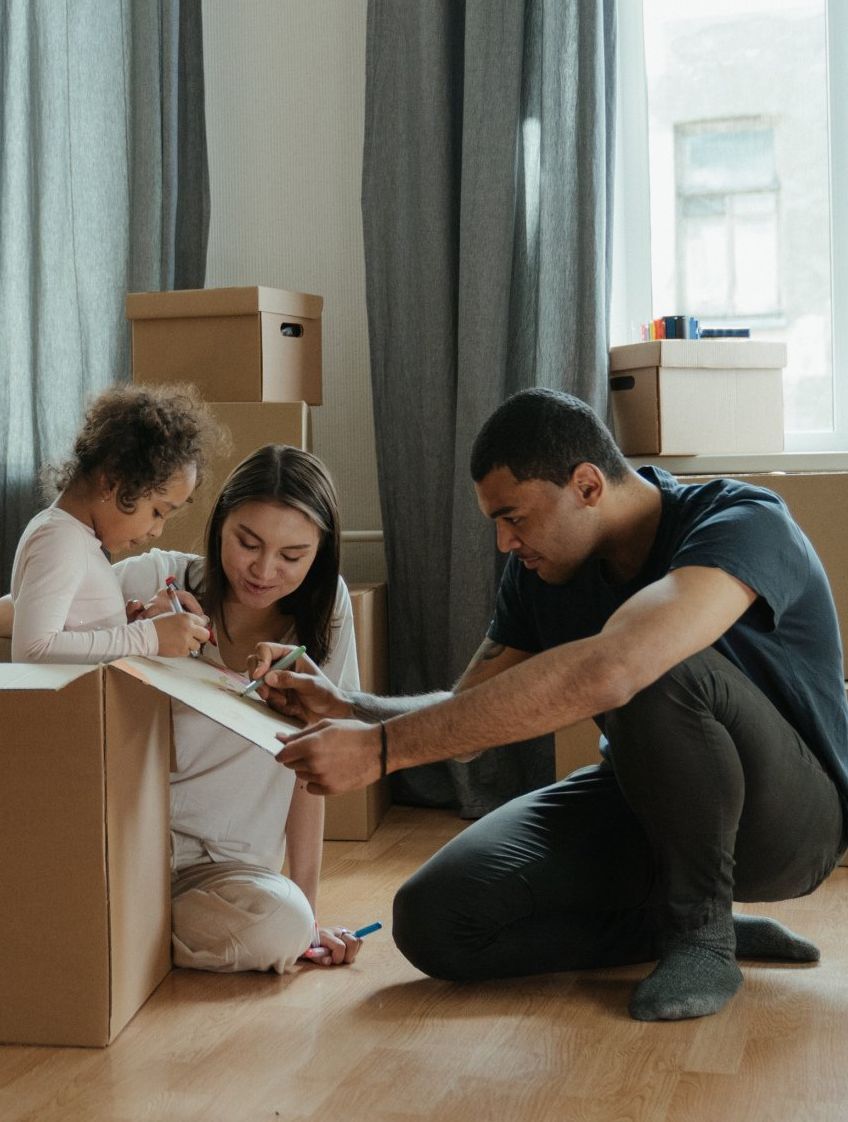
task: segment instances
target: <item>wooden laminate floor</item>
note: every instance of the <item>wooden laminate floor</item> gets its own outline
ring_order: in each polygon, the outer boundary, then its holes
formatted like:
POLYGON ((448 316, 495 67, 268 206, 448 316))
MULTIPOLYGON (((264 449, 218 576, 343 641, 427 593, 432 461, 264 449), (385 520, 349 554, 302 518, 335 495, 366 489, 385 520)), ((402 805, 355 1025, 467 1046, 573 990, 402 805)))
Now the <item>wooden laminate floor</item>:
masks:
POLYGON ((369 843, 327 843, 321 917, 357 926, 381 917, 387 929, 369 937, 357 964, 337 971, 305 966, 292 976, 227 976, 175 970, 108 1050, 0 1047, 0 1121, 5 1122, 289 1122, 457 1122, 847 1122, 848 1111, 848 869, 840 869, 812 898, 756 909, 793 925, 820 944, 824 961, 815 967, 744 966, 745 986, 727 1009, 713 1018, 655 1026, 631 1021, 626 1012, 628 994, 647 966, 462 986, 425 979, 394 948, 388 931, 393 888, 462 826, 452 813, 394 807, 369 843))

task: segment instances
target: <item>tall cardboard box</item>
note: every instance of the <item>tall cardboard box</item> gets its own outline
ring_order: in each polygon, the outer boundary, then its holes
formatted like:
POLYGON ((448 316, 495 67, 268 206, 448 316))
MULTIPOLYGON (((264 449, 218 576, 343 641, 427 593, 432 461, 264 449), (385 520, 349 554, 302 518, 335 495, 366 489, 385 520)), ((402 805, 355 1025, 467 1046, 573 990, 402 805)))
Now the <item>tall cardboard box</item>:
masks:
POLYGON ((558 730, 555 737, 555 775, 557 780, 565 778, 574 771, 585 766, 601 763, 601 757, 599 749, 600 730, 593 720, 586 719, 564 729, 558 730))
POLYGON ((170 970, 169 804, 168 779, 170 728, 169 699, 109 667, 4 664, 0 668, 0 726, 3 730, 3 781, 0 793, 0 945, 4 954, 0 976, 0 1042, 54 1045, 106 1046, 116 1036, 170 970))
MULTIPOLYGON (((215 417, 231 433, 232 441, 230 452, 208 465, 205 475, 191 502, 177 512, 166 523, 160 538, 155 544, 160 548, 202 553, 206 523, 215 499, 225 479, 240 462, 259 447, 271 443, 287 444, 307 450, 311 449, 311 421, 309 407, 303 402, 277 403, 217 402, 210 406, 215 417)), ((144 545, 131 552, 142 553, 150 546, 144 545)))
POLYGON ((324 299, 316 295, 258 286, 128 294, 125 314, 132 324, 132 361, 134 381, 150 383, 189 381, 196 385, 208 401, 303 402, 319 406, 322 400, 321 317, 324 299))
POLYGON ((200 660, 133 657, 104 666, 82 666, 6 664, 0 667, 0 728, 4 729, 0 821, 0 1043, 104 1046, 114 1039, 170 969, 170 834, 169 767, 171 760, 170 698, 178 699, 216 722, 253 740, 260 750, 278 753, 277 731, 295 728, 262 703, 247 701, 220 685, 227 676, 200 660))
POLYGON ((625 455, 677 455, 778 452, 783 450, 782 370, 786 360, 786 344, 738 339, 713 339, 705 340, 661 340, 611 348, 610 355, 610 397, 616 439, 625 455))
MULTIPOLYGON (((386 585, 382 583, 362 583, 350 585, 361 688, 365 692, 381 695, 386 693, 388 688, 386 613, 386 585)), ((324 837, 328 840, 367 840, 373 833, 385 813, 390 801, 388 780, 383 778, 363 790, 326 797, 324 837)))

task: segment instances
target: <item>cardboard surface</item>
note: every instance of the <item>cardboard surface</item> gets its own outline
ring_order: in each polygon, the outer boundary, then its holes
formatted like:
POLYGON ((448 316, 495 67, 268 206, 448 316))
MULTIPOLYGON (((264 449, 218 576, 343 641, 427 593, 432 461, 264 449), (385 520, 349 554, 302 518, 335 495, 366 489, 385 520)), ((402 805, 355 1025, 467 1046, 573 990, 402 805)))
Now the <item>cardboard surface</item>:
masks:
POLYGON ((721 339, 713 340, 667 340, 612 348, 610 352, 610 395, 616 441, 626 455, 679 455, 774 452, 783 450, 783 402, 782 371, 786 353, 784 344, 721 339))
MULTIPOLYGON (((361 689, 365 692, 379 695, 387 693, 388 683, 386 615, 386 586, 382 583, 363 583, 350 585, 361 689)), ((325 801, 325 815, 324 838, 328 840, 367 840, 374 832, 390 803, 389 780, 383 779, 363 790, 327 797, 325 801)))
POLYGON ((0 1042, 63 1045, 104 1046, 116 1036, 170 969, 169 763, 171 742, 170 697, 176 698, 275 753, 281 748, 273 734, 292 725, 255 698, 242 699, 220 684, 229 674, 201 660, 128 658, 106 666, 0 665, 0 727, 4 728, 4 782, 0 792, 0 944, 5 954, 0 976, 0 1042))
POLYGON ((574 771, 585 766, 602 762, 599 750, 600 730, 593 720, 587 719, 565 729, 558 730, 555 737, 555 778, 558 780, 566 777, 574 771))
POLYGON ((170 904, 168 834, 168 760, 170 728, 168 700, 149 689, 117 677, 110 667, 0 666, 0 725, 4 730, 4 782, 0 792, 0 945, 5 953, 0 980, 0 1042, 102 1047, 113 1039, 170 969, 170 904))
MULTIPOLYGON (((247 456, 261 446, 271 443, 289 444, 307 450, 311 450, 311 428, 309 407, 304 403, 241 403, 221 402, 212 404, 212 410, 217 420, 228 429, 232 437, 231 452, 210 464, 201 485, 193 497, 193 501, 167 521, 160 539, 155 544, 160 548, 202 553, 206 523, 214 501, 223 483, 232 470, 247 456)), ((144 553, 148 547, 143 546, 131 553, 144 553)))
POLYGON ((746 339, 719 339, 700 340, 659 340, 631 344, 610 348, 610 371, 614 372, 644 367, 703 368, 717 369, 726 368, 748 369, 753 368, 781 368, 786 364, 787 344, 746 339))
POLYGON ((132 323, 132 360, 134 381, 154 384, 181 381, 193 382, 207 401, 298 402, 321 405, 322 356, 321 327, 322 296, 254 286, 250 287, 128 294, 125 313, 132 323))
POLYGON ((245 697, 239 695, 251 680, 203 659, 132 656, 115 661, 112 666, 203 714, 225 728, 253 742, 275 756, 282 748, 275 733, 296 731, 297 727, 273 710, 254 692, 245 697))

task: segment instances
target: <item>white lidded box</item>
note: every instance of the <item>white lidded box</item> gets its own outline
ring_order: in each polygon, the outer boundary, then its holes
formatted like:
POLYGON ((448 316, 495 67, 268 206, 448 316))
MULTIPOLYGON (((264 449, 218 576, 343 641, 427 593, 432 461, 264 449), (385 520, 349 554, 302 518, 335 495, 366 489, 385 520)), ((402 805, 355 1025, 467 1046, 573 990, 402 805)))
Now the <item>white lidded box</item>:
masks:
POLYGON ((615 347, 610 350, 610 396, 616 441, 626 455, 680 455, 778 452, 783 450, 783 406, 782 373, 786 360, 785 343, 722 338, 703 340, 660 340, 615 347))
POLYGON ((127 294, 126 317, 132 322, 132 351, 133 381, 143 383, 193 382, 206 400, 216 402, 299 402, 320 406, 322 399, 321 296, 258 286, 127 294))

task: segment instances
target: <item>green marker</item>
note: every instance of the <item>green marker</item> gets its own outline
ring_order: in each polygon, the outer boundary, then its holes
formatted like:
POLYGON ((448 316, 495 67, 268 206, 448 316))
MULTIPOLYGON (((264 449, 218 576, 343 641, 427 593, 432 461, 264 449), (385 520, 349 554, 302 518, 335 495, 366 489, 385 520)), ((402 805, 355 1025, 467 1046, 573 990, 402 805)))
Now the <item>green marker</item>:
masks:
MULTIPOLYGON (((289 669, 306 651, 305 646, 299 646, 272 664, 267 673, 274 671, 289 669)), ((244 697, 261 685, 265 683, 265 675, 259 679, 253 681, 241 692, 240 696, 244 697)))

